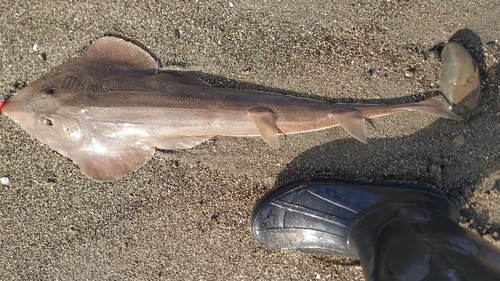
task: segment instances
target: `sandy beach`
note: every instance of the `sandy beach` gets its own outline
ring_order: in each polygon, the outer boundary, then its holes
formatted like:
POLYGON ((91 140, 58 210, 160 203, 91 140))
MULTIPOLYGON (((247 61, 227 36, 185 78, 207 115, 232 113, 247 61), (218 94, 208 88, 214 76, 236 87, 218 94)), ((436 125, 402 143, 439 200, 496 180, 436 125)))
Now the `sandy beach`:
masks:
POLYGON ((336 257, 313 256, 300 253, 271 251, 260 246, 251 236, 248 220, 255 203, 269 190, 294 180, 323 177, 384 182, 412 182, 432 185, 442 190, 459 205, 462 216, 460 223, 500 248, 500 21, 499 1, 352 1, 246 1, 242 0, 220 1, 111 1, 100 3, 88 1, 21 1, 1 0, 0 5, 0 100, 17 91, 68 59, 81 56, 97 38, 113 34, 138 44, 160 61, 163 70, 190 71, 215 86, 267 91, 333 102, 351 102, 395 104, 439 96, 440 50, 450 38, 463 43, 476 59, 481 70, 482 96, 480 106, 459 121, 441 119, 416 112, 407 112, 367 121, 368 144, 360 143, 340 127, 303 134, 280 136, 280 149, 273 149, 261 138, 215 137, 189 150, 157 150, 153 159, 140 169, 116 181, 96 182, 83 175, 71 161, 34 139, 9 118, 0 115, 0 280, 364 280, 359 261, 336 257))

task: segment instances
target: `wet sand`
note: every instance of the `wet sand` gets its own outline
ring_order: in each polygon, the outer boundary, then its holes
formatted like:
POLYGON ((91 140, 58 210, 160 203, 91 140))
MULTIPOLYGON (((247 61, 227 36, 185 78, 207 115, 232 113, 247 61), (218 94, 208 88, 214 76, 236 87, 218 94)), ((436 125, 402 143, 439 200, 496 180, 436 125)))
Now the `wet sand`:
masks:
POLYGON ((468 114, 463 122, 440 119, 414 112, 382 117, 367 123, 368 144, 361 144, 339 127, 317 132, 280 137, 280 150, 274 150, 260 138, 215 137, 190 150, 157 151, 154 158, 139 170, 117 181, 101 183, 88 179, 67 159, 32 138, 7 117, 0 117, 0 177, 8 178, 8 184, 0 184, 0 280, 316 280, 363 280, 361 268, 356 260, 272 251, 263 248, 250 236, 248 218, 257 200, 275 186, 298 179, 321 177, 381 181, 419 182, 434 185, 447 193, 461 208, 463 225, 500 247, 500 208, 498 202, 500 187, 500 36, 500 9, 496 1, 459 1, 444 4, 425 1, 272 1, 253 5, 251 1, 137 1, 98 3, 79 1, 34 1, 30 3, 4 0, 0 4, 0 62, 0 93, 4 97, 36 79, 54 67, 81 54, 98 38, 105 35, 116 35, 135 41, 162 62, 163 70, 192 71, 215 86, 265 90, 335 102, 396 103, 415 101, 438 94, 440 69, 439 50, 451 37, 464 42, 477 60, 481 71, 483 94, 479 108, 468 114))

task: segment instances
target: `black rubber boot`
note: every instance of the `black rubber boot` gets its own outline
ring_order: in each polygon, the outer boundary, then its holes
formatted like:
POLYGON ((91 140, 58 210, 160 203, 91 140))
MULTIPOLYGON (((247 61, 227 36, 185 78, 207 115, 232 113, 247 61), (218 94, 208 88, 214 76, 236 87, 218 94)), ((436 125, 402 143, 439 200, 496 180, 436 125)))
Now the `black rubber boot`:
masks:
POLYGON ((258 202, 251 216, 250 222, 252 234, 261 243, 270 248, 282 250, 295 250, 314 254, 339 256, 359 258, 367 280, 500 280, 500 251, 479 236, 458 226, 459 212, 457 206, 446 198, 443 192, 431 187, 411 184, 354 182, 335 180, 312 180, 290 184, 272 191, 258 202))

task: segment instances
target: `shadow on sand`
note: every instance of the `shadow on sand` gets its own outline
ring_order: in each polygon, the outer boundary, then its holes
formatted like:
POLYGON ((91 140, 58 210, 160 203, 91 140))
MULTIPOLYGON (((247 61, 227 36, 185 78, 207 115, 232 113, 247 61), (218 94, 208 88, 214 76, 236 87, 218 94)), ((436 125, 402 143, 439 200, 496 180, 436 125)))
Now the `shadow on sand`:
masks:
POLYGON ((293 159, 281 173, 275 183, 276 187, 299 179, 322 178, 335 178, 384 182, 389 181, 416 182, 435 186, 442 190, 461 207, 462 222, 473 222, 468 226, 483 234, 491 234, 500 231, 500 225, 491 224, 491 211, 477 211, 472 200, 476 191, 488 194, 500 191, 500 121, 500 117, 497 113, 500 106, 497 85, 488 81, 500 81, 500 65, 497 64, 489 69, 485 69, 484 55, 479 37, 469 30, 460 30, 449 39, 462 43, 475 57, 481 70, 483 88, 480 106, 466 116, 464 122, 456 122, 443 119, 439 119, 428 127, 411 135, 393 138, 369 138, 368 146, 353 139, 338 140, 309 149, 293 159))

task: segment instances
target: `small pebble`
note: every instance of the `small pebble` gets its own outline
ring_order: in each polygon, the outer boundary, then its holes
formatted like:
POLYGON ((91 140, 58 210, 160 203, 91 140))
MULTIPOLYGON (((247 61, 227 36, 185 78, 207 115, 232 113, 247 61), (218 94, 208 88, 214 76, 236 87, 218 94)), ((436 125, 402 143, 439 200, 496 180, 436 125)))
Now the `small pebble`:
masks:
POLYGON ((5 185, 9 184, 9 180, 10 181, 8 177, 3 177, 1 178, 0 179, 0 183, 4 185, 5 185))
POLYGON ((409 69, 405 71, 405 77, 410 78, 412 78, 414 75, 415 74, 413 69, 409 69))
POLYGON ((428 59, 433 60, 439 59, 440 58, 440 54, 438 50, 437 49, 433 49, 429 51, 428 55, 428 59))
POLYGON ((453 140, 453 142, 455 147, 459 147, 465 144, 465 139, 464 135, 460 135, 456 136, 453 140))
POLYGON ((39 54, 39 57, 45 62, 46 62, 47 58, 46 54, 47 53, 43 52, 39 54))
POLYGON ((491 41, 486 43, 486 47, 491 50, 495 50, 497 47, 494 41, 491 41))

